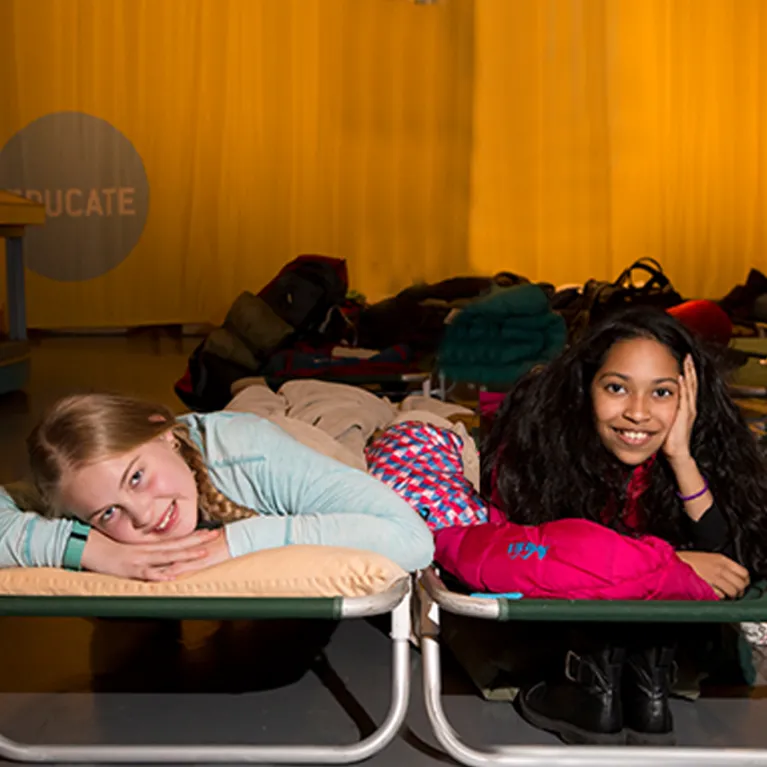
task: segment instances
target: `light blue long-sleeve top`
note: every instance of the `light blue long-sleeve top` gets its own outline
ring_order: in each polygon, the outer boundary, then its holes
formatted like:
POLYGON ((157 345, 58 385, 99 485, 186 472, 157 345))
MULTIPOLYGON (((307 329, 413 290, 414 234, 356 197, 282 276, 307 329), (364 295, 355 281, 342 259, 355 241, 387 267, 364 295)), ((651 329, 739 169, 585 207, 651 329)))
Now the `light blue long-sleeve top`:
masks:
MULTIPOLYGON (((427 525, 404 500, 378 480, 308 448, 270 422, 250 414, 221 412, 182 416, 205 459, 213 484, 232 501, 257 511, 260 515, 228 524, 225 529, 229 550, 234 557, 265 549, 294 544, 317 544, 375 551, 410 571, 429 565, 433 555, 433 540, 427 525)), ((0 567, 31 566, 61 566, 72 523, 69 519, 48 520, 18 509, 8 495, 0 491, 0 567)))

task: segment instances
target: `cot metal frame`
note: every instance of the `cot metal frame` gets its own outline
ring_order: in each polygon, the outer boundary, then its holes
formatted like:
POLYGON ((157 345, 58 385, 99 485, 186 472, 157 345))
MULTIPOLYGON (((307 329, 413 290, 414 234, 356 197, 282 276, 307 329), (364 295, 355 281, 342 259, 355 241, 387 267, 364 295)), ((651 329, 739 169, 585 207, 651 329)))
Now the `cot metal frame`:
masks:
MULTIPOLYGON (((518 767, 644 767, 654 763, 676 767, 759 767, 767 765, 767 749, 732 749, 626 746, 588 746, 492 745, 479 749, 470 746, 459 735, 446 716, 441 700, 441 665, 439 635, 441 611, 483 620, 568 620, 568 615, 573 619, 598 621, 600 612, 617 606, 619 613, 626 613, 619 620, 642 621, 650 619, 671 622, 701 614, 701 607, 693 603, 666 602, 650 603, 630 603, 539 600, 513 600, 502 598, 478 598, 450 592, 432 567, 419 574, 417 583, 423 672, 423 690, 428 719, 440 745, 459 764, 475 767, 498 765, 518 767)), ((708 602, 708 622, 728 622, 732 620, 754 620, 758 615, 767 620, 767 612, 762 599, 754 598, 744 602, 720 603, 714 611, 708 602)))
POLYGON ((348 764, 363 761, 384 749, 400 731, 408 709, 410 687, 411 581, 410 577, 400 579, 384 592, 369 596, 350 598, 252 598, 73 597, 69 598, 24 596, 0 597, 0 616, 113 617, 134 618, 199 619, 211 620, 295 618, 319 619, 360 618, 391 613, 392 669, 391 702, 387 715, 377 730, 363 740, 350 745, 110 745, 34 745, 18 742, 0 734, 0 758, 16 762, 70 764, 164 763, 187 764, 213 763, 348 764))

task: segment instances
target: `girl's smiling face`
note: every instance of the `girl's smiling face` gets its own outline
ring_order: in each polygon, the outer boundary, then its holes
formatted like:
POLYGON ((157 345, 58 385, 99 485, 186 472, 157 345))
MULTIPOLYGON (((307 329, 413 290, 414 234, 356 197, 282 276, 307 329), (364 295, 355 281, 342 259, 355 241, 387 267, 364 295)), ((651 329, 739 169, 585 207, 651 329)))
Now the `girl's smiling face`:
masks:
POLYGON ((591 389, 595 428, 604 446, 623 463, 630 466, 639 465, 661 448, 675 420, 679 401, 679 364, 668 348, 654 339, 635 338, 616 343, 611 348, 592 382, 591 389))
POLYGON ((88 464, 70 473, 62 483, 59 492, 61 506, 115 540, 124 543, 146 543, 184 537, 196 529, 198 522, 198 493, 193 473, 174 446, 174 436, 168 431, 157 438, 125 454, 88 464))

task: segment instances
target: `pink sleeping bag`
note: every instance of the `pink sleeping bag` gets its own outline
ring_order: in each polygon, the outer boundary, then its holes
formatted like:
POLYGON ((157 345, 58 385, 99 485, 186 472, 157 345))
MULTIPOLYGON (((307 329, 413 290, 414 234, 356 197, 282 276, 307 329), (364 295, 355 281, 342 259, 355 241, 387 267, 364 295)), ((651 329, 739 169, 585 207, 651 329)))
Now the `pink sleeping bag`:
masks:
POLYGON ((676 600, 717 600, 713 589, 677 557, 671 545, 653 536, 629 537, 587 520, 566 519, 531 527, 514 524, 505 519, 497 509, 491 507, 490 521, 480 525, 446 528, 435 532, 435 561, 473 590, 492 593, 520 592, 527 598, 552 599, 676 600))

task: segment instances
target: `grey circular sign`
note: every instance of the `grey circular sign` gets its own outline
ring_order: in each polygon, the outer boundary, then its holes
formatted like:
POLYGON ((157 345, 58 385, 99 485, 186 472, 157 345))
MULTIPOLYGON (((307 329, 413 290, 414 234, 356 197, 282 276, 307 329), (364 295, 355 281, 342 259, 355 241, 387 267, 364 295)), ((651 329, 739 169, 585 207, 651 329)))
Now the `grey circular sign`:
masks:
POLYGON ((103 275, 125 260, 139 241, 145 226, 149 204, 149 185, 141 158, 131 143, 119 130, 103 119, 76 112, 51 113, 34 121, 15 134, 0 151, 0 187, 44 204, 46 208, 46 224, 41 227, 30 227, 25 234, 25 259, 28 267, 41 275, 60 281, 84 281, 103 275))

